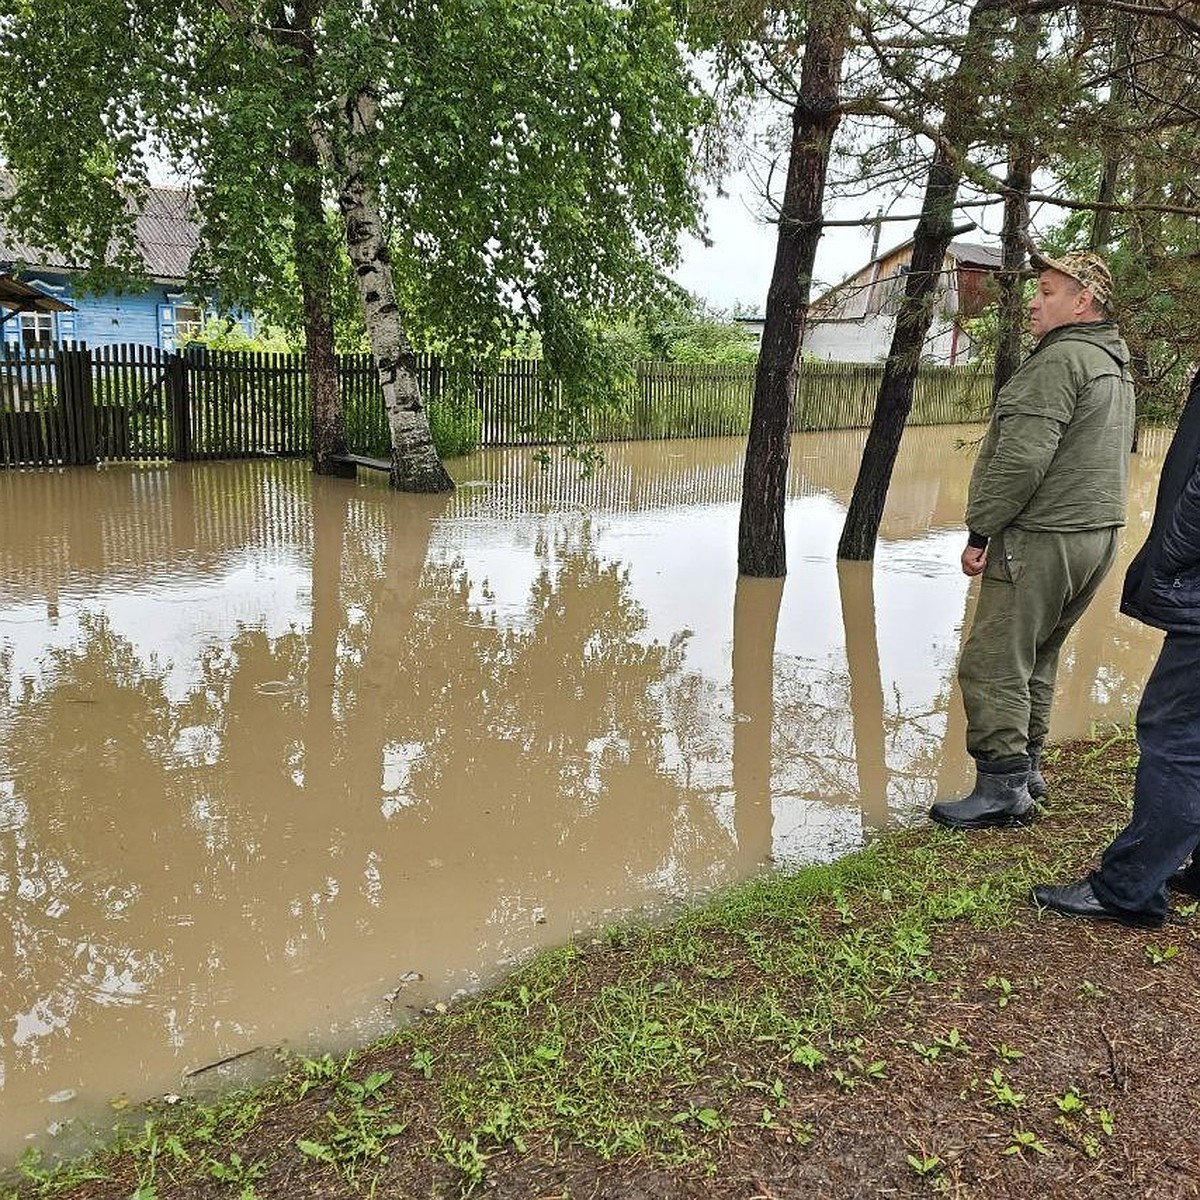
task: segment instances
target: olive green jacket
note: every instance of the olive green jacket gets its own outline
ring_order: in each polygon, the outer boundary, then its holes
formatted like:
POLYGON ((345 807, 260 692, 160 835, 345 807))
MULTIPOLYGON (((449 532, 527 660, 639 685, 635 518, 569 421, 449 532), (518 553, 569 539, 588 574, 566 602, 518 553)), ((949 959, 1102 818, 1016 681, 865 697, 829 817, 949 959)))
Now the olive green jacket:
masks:
POLYGON ((1066 532, 1124 525, 1125 521, 1129 455, 1132 441, 1134 401, 1129 351, 1113 321, 1064 325, 1049 331, 1000 392, 974 467, 968 493, 966 524, 974 537, 993 537, 1010 525, 1029 530, 1066 532))

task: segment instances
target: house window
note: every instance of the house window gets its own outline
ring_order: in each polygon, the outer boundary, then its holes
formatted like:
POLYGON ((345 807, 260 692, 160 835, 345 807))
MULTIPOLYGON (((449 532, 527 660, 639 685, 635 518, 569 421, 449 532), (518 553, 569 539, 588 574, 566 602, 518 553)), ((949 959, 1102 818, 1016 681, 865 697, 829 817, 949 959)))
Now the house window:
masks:
POLYGON ((175 330, 176 343, 181 346, 202 334, 205 322, 203 310, 197 305, 175 303, 174 308, 175 330))
POLYGON ((23 345, 28 346, 51 343, 54 339, 54 318, 52 313, 44 312, 20 313, 20 340, 23 345))

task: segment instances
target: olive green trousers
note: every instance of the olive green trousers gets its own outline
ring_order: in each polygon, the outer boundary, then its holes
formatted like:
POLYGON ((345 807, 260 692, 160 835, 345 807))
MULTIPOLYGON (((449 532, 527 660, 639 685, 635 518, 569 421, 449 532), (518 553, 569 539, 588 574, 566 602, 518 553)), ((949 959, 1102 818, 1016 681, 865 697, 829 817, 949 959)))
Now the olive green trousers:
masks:
POLYGON ((1059 654, 1067 634, 1083 614, 1116 557, 1120 528, 1067 532, 1033 531, 1010 527, 990 541, 973 623, 959 662, 958 674, 967 720, 967 750, 978 761, 990 762, 1025 757, 1030 743, 1043 740, 1048 730, 1059 654))

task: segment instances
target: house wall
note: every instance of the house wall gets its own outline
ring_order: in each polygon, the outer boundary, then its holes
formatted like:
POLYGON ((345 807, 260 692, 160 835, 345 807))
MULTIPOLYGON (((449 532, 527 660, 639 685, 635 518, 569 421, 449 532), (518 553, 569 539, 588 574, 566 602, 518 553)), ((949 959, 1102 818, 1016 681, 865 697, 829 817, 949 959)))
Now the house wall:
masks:
MULTIPOLYGON (((181 284, 153 284, 145 291, 120 295, 112 292, 96 295, 74 291, 71 276, 29 271, 21 276, 23 281, 41 287, 49 294, 72 305, 76 312, 54 314, 53 340, 85 342, 89 347, 119 344, 147 345, 169 350, 177 349, 174 315, 176 305, 194 306, 194 302, 181 289, 181 284)), ((21 337, 19 318, 11 317, 4 324, 4 340, 15 341, 21 337)), ((249 336, 253 336, 253 319, 244 313, 237 321, 249 336)))
POLYGON ((886 356, 890 347, 894 318, 887 314, 875 314, 871 316, 848 320, 828 319, 810 319, 806 325, 802 346, 803 351, 826 361, 867 363, 879 361, 886 356))
MULTIPOLYGON (((805 352, 826 361, 868 363, 882 361, 890 350, 895 324, 895 315, 884 311, 855 320, 834 320, 810 319, 806 327, 802 347, 805 352)), ((923 360, 941 365, 960 365, 973 356, 974 346, 961 330, 956 339, 953 320, 944 318, 935 318, 922 353, 923 360)))
MULTIPOLYGON (((913 252, 909 243, 873 262, 813 304, 803 340, 803 350, 826 361, 849 362, 876 362, 885 358, 890 348, 896 315, 903 296, 906 272, 913 252)), ((973 315, 990 301, 990 272, 987 268, 959 266, 948 253, 937 287, 935 316, 922 353, 923 360, 943 365, 962 365, 978 353, 970 339, 961 328, 955 333, 956 312, 966 303, 968 315, 973 315)))

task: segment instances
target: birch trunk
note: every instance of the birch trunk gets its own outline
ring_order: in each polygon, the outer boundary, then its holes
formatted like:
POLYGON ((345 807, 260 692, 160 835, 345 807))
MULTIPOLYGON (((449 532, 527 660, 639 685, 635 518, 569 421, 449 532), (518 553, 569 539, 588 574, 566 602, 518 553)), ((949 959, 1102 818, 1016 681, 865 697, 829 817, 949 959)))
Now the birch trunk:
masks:
POLYGON ((339 206, 344 219, 347 250, 355 274, 366 325, 378 371, 391 435, 391 486, 400 491, 430 493, 451 491, 455 486, 437 455, 415 368, 415 356, 401 320, 390 265, 390 256, 375 195, 367 175, 360 147, 376 126, 377 106, 373 97, 363 91, 346 103, 348 131, 343 180, 339 195, 339 206))

